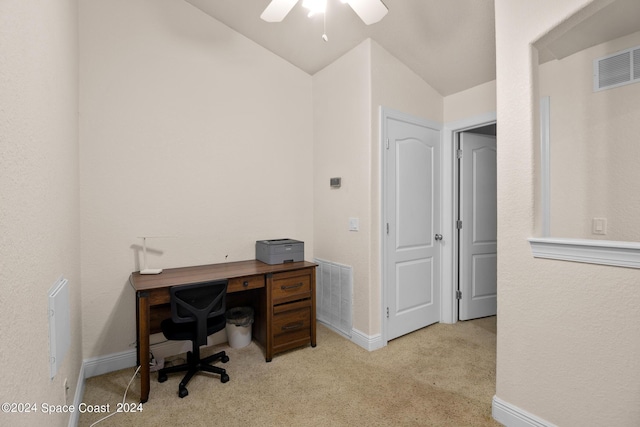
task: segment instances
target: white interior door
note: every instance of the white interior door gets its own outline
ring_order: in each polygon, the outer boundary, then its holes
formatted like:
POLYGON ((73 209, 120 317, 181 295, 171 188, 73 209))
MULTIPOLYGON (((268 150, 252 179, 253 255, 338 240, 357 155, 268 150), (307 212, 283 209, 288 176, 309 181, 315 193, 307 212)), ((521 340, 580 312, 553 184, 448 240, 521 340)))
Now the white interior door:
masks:
POLYGON ((424 123, 412 118, 401 118, 385 116, 386 146, 384 153, 385 175, 385 199, 384 203, 385 217, 385 268, 387 339, 392 339, 439 321, 440 317, 440 244, 435 237, 440 225, 439 211, 440 189, 439 169, 440 157, 440 131, 435 125, 424 123))
POLYGON ((496 167, 496 136, 461 132, 460 137, 461 156, 459 169, 460 173, 460 211, 461 227, 459 231, 460 244, 459 299, 459 320, 465 320, 488 316, 496 314, 497 304, 497 210, 496 167))

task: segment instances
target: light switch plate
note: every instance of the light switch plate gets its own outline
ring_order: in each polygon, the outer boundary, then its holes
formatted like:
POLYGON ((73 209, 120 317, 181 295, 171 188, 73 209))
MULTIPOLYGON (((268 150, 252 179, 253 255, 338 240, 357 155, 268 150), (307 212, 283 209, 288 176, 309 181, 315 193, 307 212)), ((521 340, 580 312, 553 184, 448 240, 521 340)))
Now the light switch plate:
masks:
POLYGON ((357 218, 349 218, 349 231, 359 231, 359 219, 357 218))

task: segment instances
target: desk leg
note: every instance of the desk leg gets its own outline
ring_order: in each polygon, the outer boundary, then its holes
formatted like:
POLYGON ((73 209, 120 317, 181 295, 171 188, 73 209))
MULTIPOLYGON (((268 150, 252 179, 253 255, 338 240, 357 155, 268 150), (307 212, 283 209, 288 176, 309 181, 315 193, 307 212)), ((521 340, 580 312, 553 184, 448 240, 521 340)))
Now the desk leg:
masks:
POLYGON ((316 304, 316 269, 314 266, 311 270, 310 280, 311 290, 311 320, 310 343, 311 347, 316 347, 316 304))
POLYGON ((144 292, 138 292, 137 297, 137 337, 138 341, 137 352, 138 363, 140 364, 141 390, 140 402, 144 403, 148 400, 150 388, 149 353, 150 349, 149 339, 150 333, 150 317, 148 293, 144 292))
POLYGON ((266 285, 264 295, 265 300, 260 302, 266 311, 266 314, 264 318, 266 326, 265 347, 265 362, 271 362, 273 357, 273 308, 272 299, 273 277, 273 273, 268 273, 266 276, 266 285))

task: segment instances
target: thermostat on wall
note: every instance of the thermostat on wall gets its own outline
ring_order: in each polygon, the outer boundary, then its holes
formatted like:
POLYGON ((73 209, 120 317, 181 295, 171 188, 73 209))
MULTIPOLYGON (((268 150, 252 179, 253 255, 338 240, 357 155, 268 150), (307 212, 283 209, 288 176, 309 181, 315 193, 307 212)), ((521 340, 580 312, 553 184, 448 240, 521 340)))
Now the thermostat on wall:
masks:
POLYGON ((339 177, 333 177, 335 178, 330 178, 330 186, 333 188, 340 188, 341 186, 341 178, 339 177))

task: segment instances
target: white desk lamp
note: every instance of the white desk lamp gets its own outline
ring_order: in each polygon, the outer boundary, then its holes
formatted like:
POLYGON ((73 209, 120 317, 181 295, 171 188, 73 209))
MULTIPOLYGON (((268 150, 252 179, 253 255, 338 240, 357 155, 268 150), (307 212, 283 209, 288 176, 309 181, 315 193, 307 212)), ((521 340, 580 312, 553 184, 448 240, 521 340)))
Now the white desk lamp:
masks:
POLYGON ((148 237, 139 237, 143 239, 143 269, 141 269, 140 274, 145 274, 143 275, 152 274, 158 274, 162 272, 162 269, 151 269, 147 267, 147 259, 146 238, 148 237))

